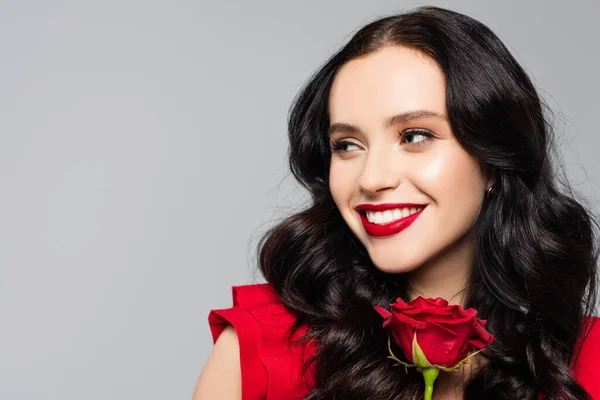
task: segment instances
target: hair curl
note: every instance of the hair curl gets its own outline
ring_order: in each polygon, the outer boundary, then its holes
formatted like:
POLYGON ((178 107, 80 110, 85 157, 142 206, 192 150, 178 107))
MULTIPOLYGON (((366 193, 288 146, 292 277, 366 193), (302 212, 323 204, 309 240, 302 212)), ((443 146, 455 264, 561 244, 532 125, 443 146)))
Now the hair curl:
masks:
POLYGON ((336 73, 346 62, 389 46, 405 46, 418 50, 435 60, 445 75, 447 99, 446 106, 451 128, 460 145, 497 178, 493 193, 485 200, 476 225, 476 261, 470 277, 466 305, 476 308, 497 340, 484 355, 489 362, 474 374, 464 388, 464 399, 534 399, 539 391, 549 400, 588 399, 586 391, 571 378, 570 367, 577 352, 575 340, 583 334, 584 316, 594 314, 596 298, 596 223, 589 211, 577 201, 566 183, 561 186, 551 157, 553 141, 547 113, 529 77, 490 28, 465 15, 435 7, 422 7, 407 13, 379 19, 362 28, 314 74, 296 98, 289 114, 289 162, 292 174, 311 194, 311 205, 303 211, 289 217, 268 232, 259 243, 259 263, 263 275, 298 318, 297 324, 309 324, 311 337, 317 340, 320 347, 311 362, 316 363, 316 385, 306 399, 422 399, 422 377, 412 369, 405 374, 387 360, 387 333, 372 305, 386 306, 397 297, 407 298, 409 287, 405 274, 385 274, 376 268, 339 213, 330 193, 328 177, 331 154, 326 134, 329 123, 328 95, 336 73))

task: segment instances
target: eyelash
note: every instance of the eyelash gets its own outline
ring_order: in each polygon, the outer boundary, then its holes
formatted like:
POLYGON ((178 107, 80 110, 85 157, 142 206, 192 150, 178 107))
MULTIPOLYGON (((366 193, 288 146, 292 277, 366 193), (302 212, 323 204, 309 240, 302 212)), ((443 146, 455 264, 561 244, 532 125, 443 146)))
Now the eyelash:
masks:
POLYGON ((414 128, 412 129, 408 129, 401 133, 401 139, 403 139, 408 135, 421 135, 425 137, 425 139, 419 142, 415 143, 415 145, 419 146, 424 144, 428 142, 433 136, 433 134, 429 131, 425 129, 418 128, 414 128))
MULTIPOLYGON (((404 130, 400 135, 401 140, 404 140, 407 135, 420 135, 425 137, 425 139, 419 142, 413 143, 408 143, 414 145, 419 146, 423 145, 430 141, 433 136, 433 134, 427 130, 418 128, 404 130)), ((346 152, 345 147, 349 145, 359 146, 356 144, 343 139, 341 140, 331 142, 331 149, 333 153, 340 152, 346 152)))
POLYGON ((336 141, 332 141, 331 144, 331 149, 332 153, 343 152, 349 151, 344 148, 348 145, 355 145, 357 144, 344 140, 338 140, 336 141))

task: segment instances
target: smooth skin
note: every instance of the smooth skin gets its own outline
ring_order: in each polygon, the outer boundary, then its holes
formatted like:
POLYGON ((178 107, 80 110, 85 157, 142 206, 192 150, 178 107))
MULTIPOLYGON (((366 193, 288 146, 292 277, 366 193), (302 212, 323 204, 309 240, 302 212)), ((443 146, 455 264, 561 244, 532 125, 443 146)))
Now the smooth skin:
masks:
POLYGON ((332 196, 342 216, 352 231, 365 247, 376 268, 388 273, 407 273, 414 292, 411 297, 442 297, 453 303, 462 304, 462 294, 474 263, 475 251, 474 228, 487 188, 493 184, 483 173, 477 160, 465 151, 455 138, 447 118, 445 80, 444 74, 434 61, 422 53, 406 47, 390 46, 363 57, 348 61, 335 76, 329 99, 330 124, 329 137, 334 151, 331 158, 329 180, 332 196), (367 234, 355 206, 363 204, 412 203, 428 205, 416 221, 404 231, 389 237, 374 237, 367 234))
POLYGON ((235 330, 232 326, 228 326, 221 334, 217 340, 202 372, 198 380, 193 396, 193 400, 239 400, 242 398, 240 361, 238 336, 235 330))

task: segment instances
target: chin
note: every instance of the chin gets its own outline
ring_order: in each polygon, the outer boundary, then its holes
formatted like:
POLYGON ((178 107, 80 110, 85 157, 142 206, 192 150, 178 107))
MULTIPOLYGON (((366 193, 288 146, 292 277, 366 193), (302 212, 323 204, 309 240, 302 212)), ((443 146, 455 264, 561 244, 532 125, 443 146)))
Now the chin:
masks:
POLYGON ((421 264, 421 262, 412 262, 405 257, 400 256, 396 258, 389 257, 389 255, 384 258, 380 259, 375 255, 370 255, 371 259, 378 270, 387 273, 392 274, 407 273, 412 271, 418 268, 421 264))

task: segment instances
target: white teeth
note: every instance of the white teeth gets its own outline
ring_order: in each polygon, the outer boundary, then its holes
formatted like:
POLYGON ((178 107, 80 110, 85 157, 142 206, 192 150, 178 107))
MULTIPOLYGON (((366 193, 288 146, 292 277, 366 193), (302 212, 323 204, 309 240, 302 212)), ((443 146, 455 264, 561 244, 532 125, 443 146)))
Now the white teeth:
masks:
POLYGON ((392 221, 393 220, 393 216, 392 212, 393 211, 387 210, 383 212, 383 221, 384 223, 388 223, 392 221))
POLYGON ((417 212, 423 209, 425 207, 412 207, 410 208, 399 208, 382 211, 366 211, 366 216, 368 221, 375 224, 386 224, 399 219, 404 218, 417 212))
POLYGON ((376 222, 375 221, 374 219, 375 217, 374 213, 368 212, 366 212, 366 216, 368 221, 372 223, 376 222))

